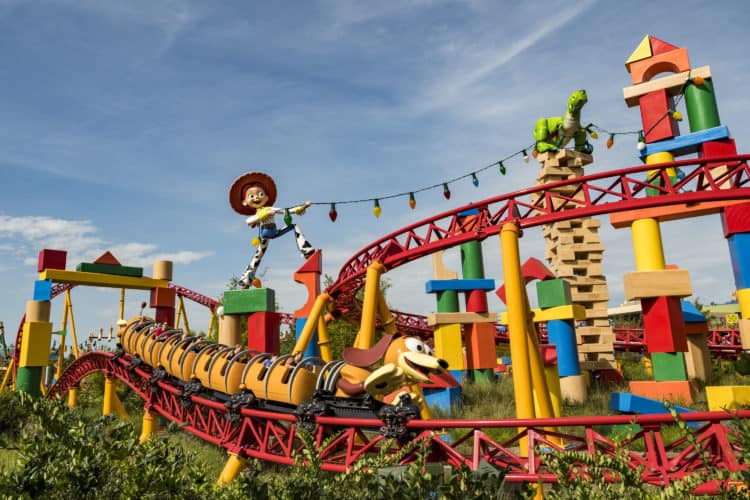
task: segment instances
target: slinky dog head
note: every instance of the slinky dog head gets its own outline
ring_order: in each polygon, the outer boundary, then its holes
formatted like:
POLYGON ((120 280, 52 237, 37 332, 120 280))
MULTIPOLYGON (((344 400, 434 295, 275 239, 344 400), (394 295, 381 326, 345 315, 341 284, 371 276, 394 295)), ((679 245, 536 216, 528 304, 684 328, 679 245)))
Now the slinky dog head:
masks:
POLYGON ((384 335, 378 343, 370 349, 366 350, 354 348, 345 349, 342 356, 347 363, 364 368, 370 367, 382 359, 384 365, 391 364, 401 369, 409 383, 430 382, 429 374, 434 374, 438 375, 444 373, 448 367, 448 363, 444 360, 434 356, 431 349, 420 339, 412 336, 384 335))

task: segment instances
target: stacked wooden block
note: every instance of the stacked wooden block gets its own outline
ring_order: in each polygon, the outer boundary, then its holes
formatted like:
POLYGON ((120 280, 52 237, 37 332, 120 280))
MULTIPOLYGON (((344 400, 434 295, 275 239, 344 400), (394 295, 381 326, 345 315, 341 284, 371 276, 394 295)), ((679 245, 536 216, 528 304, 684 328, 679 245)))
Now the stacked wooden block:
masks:
MULTIPOLYGON (((544 225, 542 231, 546 241, 545 257, 556 276, 569 282, 573 302, 584 306, 586 310, 585 325, 576 327, 581 369, 611 369, 615 367, 613 350, 614 336, 610 327, 607 313, 609 294, 606 280, 601 265, 604 248, 598 233, 600 221, 588 217, 544 225)), ((536 182, 540 185, 578 177, 584 175, 584 166, 592 162, 591 155, 569 150, 539 154, 538 160, 543 164, 536 182)), ((579 199, 583 194, 574 194, 578 186, 569 185, 561 187, 550 188, 551 192, 579 199)), ((573 201, 558 201, 568 208, 574 208, 577 204, 573 201)))
POLYGON ((219 336, 219 343, 232 346, 241 345, 243 320, 247 317, 247 348, 265 353, 279 354, 279 340, 280 314, 275 311, 275 293, 273 289, 261 288, 252 288, 250 289, 232 290, 224 291, 223 300, 224 315, 221 321, 219 336))

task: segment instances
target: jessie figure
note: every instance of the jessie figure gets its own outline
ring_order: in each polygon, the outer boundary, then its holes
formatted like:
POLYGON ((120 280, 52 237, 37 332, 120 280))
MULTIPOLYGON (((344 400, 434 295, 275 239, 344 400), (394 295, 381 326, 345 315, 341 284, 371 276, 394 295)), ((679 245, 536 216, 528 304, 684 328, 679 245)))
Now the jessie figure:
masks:
POLYGON ((247 288, 252 285, 260 288, 261 284, 255 275, 270 241, 291 231, 295 234, 297 246, 303 258, 307 259, 313 254, 315 250, 302 233, 297 224, 291 224, 291 217, 286 214, 303 215, 312 202, 308 201, 304 204, 287 209, 273 207, 277 194, 276 185, 271 177, 265 173, 251 172, 242 175, 234 181, 229 192, 229 201, 232 208, 237 212, 243 215, 249 215, 245 222, 252 228, 259 227, 259 242, 257 250, 239 281, 241 285, 247 288), (283 214, 285 227, 279 229, 274 221, 277 214, 283 214))

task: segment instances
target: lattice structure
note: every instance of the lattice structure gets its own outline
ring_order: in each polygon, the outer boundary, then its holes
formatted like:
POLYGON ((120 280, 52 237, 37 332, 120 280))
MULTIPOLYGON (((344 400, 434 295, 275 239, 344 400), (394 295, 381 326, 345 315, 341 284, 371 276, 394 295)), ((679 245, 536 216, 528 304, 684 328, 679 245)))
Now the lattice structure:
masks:
MULTIPOLYGON (((570 282, 573 302, 586 307, 586 325, 577 325, 576 334, 579 346, 579 360, 583 369, 605 369, 614 368, 613 344, 615 339, 609 324, 607 311, 609 295, 606 279, 602 270, 604 247, 598 233, 600 221, 590 217, 576 218, 543 225, 542 231, 546 244, 545 258, 556 276, 570 282)), ((543 164, 535 184, 542 185, 578 178, 584 176, 584 166, 593 162, 590 155, 570 150, 541 153, 537 159, 543 164)), ((549 187, 549 191, 572 198, 563 208, 573 208, 578 205, 574 200, 584 201, 584 194, 575 183, 549 187)), ((531 201, 537 202, 538 196, 531 201)))

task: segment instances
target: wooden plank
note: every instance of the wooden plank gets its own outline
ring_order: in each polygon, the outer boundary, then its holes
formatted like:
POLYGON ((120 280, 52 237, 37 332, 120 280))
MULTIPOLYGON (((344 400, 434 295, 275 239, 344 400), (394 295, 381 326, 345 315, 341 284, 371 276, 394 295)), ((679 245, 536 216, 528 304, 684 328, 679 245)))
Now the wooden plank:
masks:
POLYGON ((439 325, 456 324, 492 323, 497 323, 497 313, 455 312, 452 313, 441 313, 431 314, 427 316, 427 323, 431 326, 439 325))
POLYGON ((39 279, 45 280, 49 279, 56 283, 63 283, 77 285, 105 287, 149 290, 153 288, 167 287, 169 283, 167 280, 160 280, 144 277, 119 276, 115 275, 95 273, 48 269, 43 271, 39 275, 39 279))
POLYGON ((625 101, 628 107, 634 107, 639 105, 639 97, 654 91, 664 89, 673 96, 679 95, 688 77, 694 77, 711 78, 711 71, 709 66, 702 66, 704 67, 694 68, 689 71, 682 72, 636 85, 624 88, 623 93, 625 101))

